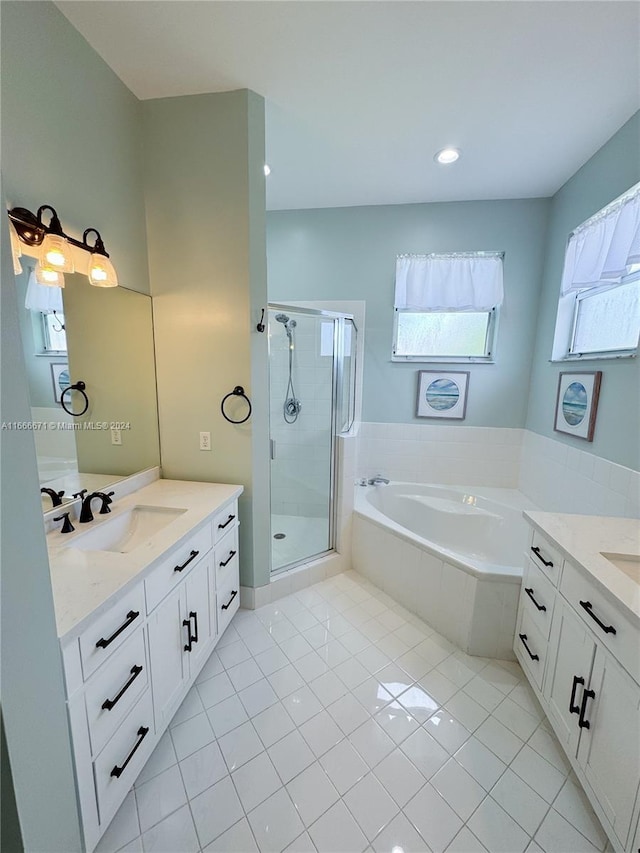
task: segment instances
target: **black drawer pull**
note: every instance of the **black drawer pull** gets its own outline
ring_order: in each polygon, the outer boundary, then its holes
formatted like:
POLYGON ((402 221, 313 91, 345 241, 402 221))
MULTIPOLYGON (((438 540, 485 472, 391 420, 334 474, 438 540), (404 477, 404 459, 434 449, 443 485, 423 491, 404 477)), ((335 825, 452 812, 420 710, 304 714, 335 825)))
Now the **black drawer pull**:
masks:
POLYGON ((237 590, 233 590, 230 598, 227 604, 221 606, 221 610, 225 610, 229 608, 234 599, 237 594, 237 590))
POLYGON ((218 529, 223 529, 227 527, 235 518, 235 515, 229 515, 227 521, 223 524, 218 524, 218 529))
POLYGON ((545 567, 553 567, 553 562, 545 560, 545 559, 542 555, 538 546, 531 546, 531 550, 535 555, 542 563, 545 567))
POLYGON ((604 633, 616 635, 616 630, 612 625, 607 626, 599 619, 593 611, 591 602, 587 601, 579 601, 580 605, 588 614, 598 625, 602 629, 604 633))
POLYGON ((148 733, 150 728, 142 726, 137 730, 138 740, 124 762, 121 766, 114 766, 110 774, 111 777, 119 778, 122 774, 133 757, 135 753, 148 733))
POLYGON ((189 614, 189 619, 193 619, 194 623, 194 629, 193 642, 196 643, 198 642, 198 629, 197 612, 191 611, 189 614))
POLYGON ((114 698, 115 699, 108 699, 104 701, 101 707, 104 710, 110 711, 117 703, 128 689, 133 683, 139 674, 143 671, 143 667, 139 665, 134 665, 130 671, 131 677, 125 684, 114 698))
POLYGON ((534 597, 534 592, 533 588, 525 588, 525 592, 529 597, 538 610, 539 611, 546 611, 546 606, 538 603, 534 597))
POLYGON ((592 690, 585 690, 583 693, 582 703, 581 703, 579 719, 578 724, 580 728, 590 728, 590 722, 584 719, 584 714, 585 716, 587 702, 589 698, 595 698, 595 692, 592 690))
POLYGON ((186 567, 190 563, 199 555, 199 551, 195 550, 192 550, 188 559, 182 565, 174 566, 174 571, 179 572, 183 571, 186 567))
POLYGON ((136 611, 131 610, 127 613, 125 622, 107 639, 102 638, 96 642, 96 647, 105 648, 113 642, 140 614, 136 611))
POLYGON ((575 713, 576 714, 580 714, 580 707, 574 704, 575 702, 576 688, 580 685, 584 686, 585 682, 583 677, 574 676, 569 706, 569 710, 571 714, 575 713))
POLYGON ((220 567, 226 567, 236 554, 237 552, 232 550, 229 555, 229 556, 226 561, 222 562, 221 560, 220 565, 220 567))
POLYGON ((519 634, 519 637, 527 652, 530 658, 535 661, 539 661, 539 657, 537 654, 533 654, 529 648, 527 644, 527 634, 519 634))
POLYGON ((182 626, 187 628, 188 632, 188 636, 187 643, 182 649, 186 652, 191 652, 193 644, 193 637, 191 633, 191 618, 183 620, 182 626))

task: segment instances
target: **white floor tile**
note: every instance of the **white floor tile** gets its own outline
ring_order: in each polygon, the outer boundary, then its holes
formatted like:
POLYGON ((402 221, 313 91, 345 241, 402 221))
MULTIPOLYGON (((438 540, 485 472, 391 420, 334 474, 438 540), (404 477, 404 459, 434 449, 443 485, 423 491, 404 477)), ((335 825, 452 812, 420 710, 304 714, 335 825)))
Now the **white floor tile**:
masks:
POLYGON ((344 797, 345 803, 367 837, 371 841, 395 817, 399 810, 398 806, 373 773, 369 773, 352 788, 344 797))
POLYGON ((247 687, 240 691, 238 695, 249 717, 252 717, 260 713, 272 705, 277 704, 278 698, 267 678, 262 679, 247 687))
POLYGON ((407 805, 404 810, 405 814, 427 843, 429 849, 436 853, 442 853, 457 834, 463 825, 460 819, 430 784, 426 784, 407 805))
POLYGON ((393 697, 380 682, 376 677, 369 677, 368 679, 352 689, 352 693, 369 714, 372 715, 376 713, 392 701, 393 697))
POLYGON ((568 775, 571 770, 571 766, 558 741, 555 735, 546 730, 543 726, 539 726, 528 741, 528 745, 537 752, 564 775, 568 775))
POLYGON ((196 679, 196 684, 199 684, 209 679, 214 676, 224 672, 224 668, 219 658, 217 651, 214 651, 204 665, 200 673, 196 679))
POLYGON ((308 827, 313 823, 339 799, 340 795, 319 763, 315 762, 293 779, 287 786, 288 793, 304 824, 308 827))
POLYGON ((136 786, 140 785, 177 763, 177 758, 171 737, 170 732, 166 731, 155 748, 138 777, 135 784, 136 786))
POLYGON ((523 853, 530 840, 528 835, 522 829, 491 797, 486 797, 468 821, 468 827, 478 838, 491 853, 523 853))
POLYGON ((205 710, 196 685, 194 685, 186 696, 170 723, 170 727, 177 725, 197 715, 205 710))
POLYGON ((310 682, 309 686, 323 706, 326 707, 340 698, 347 693, 347 688, 344 684, 332 670, 327 672, 316 679, 310 682))
POLYGON ((374 769, 374 773, 383 786, 401 808, 416 794, 425 783, 425 779, 401 750, 395 749, 380 762, 374 769))
POLYGON ((277 703, 252 718, 252 722, 266 749, 271 746, 295 728, 294 724, 282 703, 277 703))
POLYGON ((449 759, 449 755, 441 745, 422 728, 421 728, 406 739, 401 745, 401 749, 428 781, 449 759))
POLYGON ((223 666, 227 670, 246 660, 251 659, 252 654, 240 638, 239 640, 223 647, 219 649, 218 656, 223 666))
POLYGON ((392 820, 372 842, 372 846, 376 853, 397 853, 401 850, 405 853, 431 853, 425 842, 404 814, 400 813, 392 820))
POLYGON ((186 793, 178 765, 168 769, 136 789, 136 799, 141 832, 143 833, 162 820, 187 802, 186 793))
POLYGON ((463 687, 465 693, 473 698, 489 712, 493 711, 505 698, 503 693, 491 684, 483 679, 481 674, 476 676, 463 687))
POLYGON ((145 852, 152 853, 199 853, 200 847, 193 819, 189 807, 185 805, 144 833, 142 837, 142 841, 145 852))
POLYGON ((227 699, 215 705, 206 712, 213 729, 215 736, 219 738, 240 725, 248 719, 246 712, 237 695, 233 695, 227 699))
POLYGON ((320 757, 343 739, 344 734, 329 714, 325 711, 322 711, 300 726, 300 732, 316 756, 320 757))
POLYGON ((446 853, 489 853, 486 849, 471 831, 465 825, 447 848, 446 853))
POLYGON ((318 713, 322 710, 322 705, 307 684, 283 699, 283 704, 296 725, 299 726, 318 713))
POLYGON ((140 834, 140 827, 134 794, 132 790, 126 797, 96 848, 96 853, 114 853, 130 842, 137 838, 140 834))
POLYGON ((363 707, 353 695, 349 693, 329 706, 327 710, 337 723, 343 732, 347 735, 368 719, 369 715, 363 707))
POLYGON ((509 693, 509 698, 518 704, 531 715, 540 720, 544 717, 544 713, 531 687, 526 682, 522 682, 509 693))
POLYGON ((475 732, 475 737, 486 746, 506 764, 508 764, 512 761, 523 746, 523 742, 505 726, 494 716, 490 716, 475 732))
POLYGON ((414 647, 413 651, 421 656, 434 668, 449 656, 450 652, 446 650, 440 645, 436 643, 432 635, 414 647))
POLYGON ((295 635, 287 639, 280 643, 280 647, 291 661, 297 660, 312 651, 312 647, 302 635, 296 633, 295 635))
POLYGON ((313 651, 295 661, 294 666, 298 672, 307 683, 313 680, 328 671, 329 667, 325 660, 315 651, 313 651))
POLYGON ((184 759, 179 765, 187 795, 190 800, 229 774, 218 743, 211 743, 184 759))
POLYGON ((318 653, 328 666, 332 668, 347 660, 350 656, 349 652, 338 639, 333 639, 319 649, 318 653))
POLYGON ((416 681, 421 678, 433 669, 433 665, 413 649, 396 659, 395 663, 405 671, 416 681))
POLYGON ((379 650, 373 644, 356 655, 357 660, 373 675, 377 672, 381 670, 391 662, 391 658, 379 650))
MULTIPOLYGON (((236 691, 240 691, 245 688, 265 677, 254 659, 250 658, 227 669, 227 673, 236 691)), ((222 649, 221 654, 226 650, 222 649)))
POLYGON ((140 836, 128 843, 120 849, 117 853, 144 853, 143 846, 142 837, 140 836))
POLYGON ((459 688, 463 687, 477 674, 474 670, 470 668, 457 657, 454 653, 439 664, 436 668, 437 671, 446 677, 459 688))
POLYGON ((307 832, 304 832, 287 847, 283 853, 317 853, 316 849, 310 837, 307 832))
POLYGON ((314 762, 315 757, 299 732, 295 730, 270 747, 267 751, 282 781, 286 784, 308 766, 314 762))
POLYGON ((343 740, 324 755, 319 761, 341 796, 345 794, 356 782, 369 772, 369 767, 348 740, 343 740))
POLYGON ((435 698, 428 694, 426 690, 417 683, 399 696, 397 701, 421 724, 425 722, 429 717, 439 709, 440 704, 435 698))
POLYGON ((511 763, 511 769, 542 797, 548 804, 552 802, 564 784, 565 776, 526 744, 511 763))
POLYGON ((326 626, 319 623, 316 620, 314 625, 302 631, 301 633, 305 640, 310 644, 312 648, 318 648, 326 644, 333 636, 328 630, 326 626))
POLYGON ((473 733, 489 715, 489 712, 481 705, 461 690, 445 703, 445 708, 451 712, 469 731, 473 733))
POLYGON ((296 668, 288 661, 287 665, 273 673, 267 679, 280 699, 284 698, 305 685, 305 681, 296 668))
POLYGON ((268 676, 280 669, 289 664, 289 660, 282 650, 276 646, 255 656, 255 660, 265 676, 268 676))
POLYGON ((283 785, 273 765, 266 752, 263 752, 232 773, 232 778, 245 812, 250 811, 278 790, 283 785))
POLYGON ((246 819, 244 817, 216 839, 209 845, 204 848, 204 853, 259 853, 253 834, 246 819))
POLYGON ((218 743, 230 773, 263 751, 263 746, 251 722, 246 722, 219 739, 218 743))
POLYGON ((473 777, 486 791, 490 790, 505 770, 507 766, 476 738, 472 736, 455 754, 455 758, 473 777))
POLYGON ((319 853, 362 853, 368 845, 367 839, 351 814, 342 801, 339 801, 313 824, 309 829, 309 834, 318 852, 319 853))
POLYGON ((594 853, 599 849, 594 846, 574 827, 568 821, 552 808, 548 813, 536 834, 534 839, 546 853, 563 853, 567 851, 583 853, 594 853))
POLYGON ((197 685, 198 692, 205 708, 209 708, 221 701, 231 696, 235 693, 235 689, 226 672, 223 672, 197 685))
POLYGON ((394 661, 411 649, 410 645, 406 643, 395 634, 391 633, 386 635, 376 642, 377 647, 394 661))
POLYGON ((471 734, 451 713, 444 709, 441 709, 429 718, 424 724, 424 729, 433 737, 437 740, 450 755, 454 754, 471 735, 471 734))
POLYGON ((514 675, 499 663, 491 661, 482 671, 482 678, 502 692, 505 696, 511 692, 512 689, 520 683, 521 678, 514 675))
POLYGON ((242 807, 231 778, 226 777, 190 801, 191 810, 200 842, 203 847, 208 844, 239 821, 244 815, 242 807))
POLYGON ((369 673, 356 658, 349 658, 334 669, 335 672, 348 689, 352 689, 362 683, 370 677, 369 673))
POLYGON ((371 645, 371 640, 360 631, 351 625, 349 630, 340 636, 340 641, 349 652, 354 656, 371 645))
POLYGON ((552 807, 558 812, 595 846, 603 850, 607 842, 607 837, 603 830, 601 825, 579 784, 569 777, 554 802, 552 807))
POLYGON ((418 685, 423 687, 426 692, 441 705, 445 704, 454 694, 458 692, 458 686, 436 669, 434 669, 419 680, 418 685))
POLYGON ((507 770, 491 791, 491 795, 502 808, 527 832, 529 836, 533 836, 540 825, 549 808, 548 804, 511 770, 507 770))
POLYGON ((431 779, 431 783, 444 799, 464 821, 468 820, 485 796, 486 792, 478 782, 459 764, 454 759, 450 759, 431 779))
POLYGON ((506 697, 497 707, 493 712, 493 716, 522 740, 525 741, 533 734, 538 727, 539 723, 538 719, 534 716, 528 713, 509 697, 506 697))
POLYGON ((268 650, 272 650, 277 648, 277 644, 266 629, 262 628, 244 637, 244 641, 251 654, 255 656, 268 650))
POLYGON ((259 850, 263 853, 279 853, 304 831, 304 827, 296 810, 286 790, 282 788, 249 814, 248 819, 254 834, 259 850))
POLYGON ((374 717, 375 721, 382 727, 395 743, 399 745, 411 734, 421 727, 419 724, 399 702, 393 701, 381 709, 374 717))
POLYGON ((202 713, 169 730, 174 746, 177 759, 181 760, 214 740, 214 733, 206 713, 202 713))
POLYGON ((349 740, 371 769, 374 768, 379 762, 395 748, 395 744, 382 728, 373 718, 370 718, 349 735, 349 740))

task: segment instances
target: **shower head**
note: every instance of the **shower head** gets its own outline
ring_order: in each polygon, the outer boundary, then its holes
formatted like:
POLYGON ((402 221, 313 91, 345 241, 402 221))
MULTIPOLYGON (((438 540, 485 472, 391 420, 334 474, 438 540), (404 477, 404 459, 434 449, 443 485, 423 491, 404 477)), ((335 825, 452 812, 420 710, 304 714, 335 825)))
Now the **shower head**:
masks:
POLYGON ((285 325, 288 324, 290 319, 289 316, 283 313, 278 313, 275 317, 276 321, 281 323, 285 325))
POLYGON ((292 330, 297 326, 297 322, 284 313, 279 313, 275 315, 275 320, 283 324, 285 328, 286 333, 289 338, 291 338, 292 330))

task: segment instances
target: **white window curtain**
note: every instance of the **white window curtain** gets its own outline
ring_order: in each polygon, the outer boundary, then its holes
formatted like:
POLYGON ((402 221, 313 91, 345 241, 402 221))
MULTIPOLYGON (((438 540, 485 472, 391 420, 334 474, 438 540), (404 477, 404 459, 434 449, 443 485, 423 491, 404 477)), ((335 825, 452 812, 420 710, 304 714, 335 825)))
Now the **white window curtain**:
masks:
POLYGON ((455 253, 447 255, 398 255, 396 267, 395 308, 422 311, 489 311, 503 302, 503 257, 501 253, 455 253))
POLYGON ((29 276, 25 301, 25 309, 45 313, 51 313, 53 312, 64 313, 61 287, 44 286, 37 283, 34 270, 32 270, 29 276))
POLYGON ((621 197, 584 223, 571 234, 566 250, 561 289, 561 296, 596 287, 616 287, 620 282, 622 277, 628 274, 631 266, 640 262, 640 184, 637 184, 621 197))

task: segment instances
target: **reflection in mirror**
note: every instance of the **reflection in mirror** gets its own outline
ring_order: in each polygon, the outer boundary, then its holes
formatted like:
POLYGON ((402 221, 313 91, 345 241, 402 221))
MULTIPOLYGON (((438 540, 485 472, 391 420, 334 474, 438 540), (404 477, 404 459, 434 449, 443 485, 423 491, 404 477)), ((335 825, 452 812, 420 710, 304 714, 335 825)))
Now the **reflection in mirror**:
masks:
MULTIPOLYGON (((64 288, 38 286, 30 268, 24 263, 25 271, 16 277, 21 331, 28 382, 39 474, 41 486, 64 492, 63 503, 82 489, 97 490, 137 471, 159 465, 159 445, 151 297, 120 287, 107 289, 92 287, 84 275, 66 275, 64 288), (68 385, 80 381, 85 382, 89 405, 83 416, 75 417, 65 412, 60 402, 61 394, 68 385)), ((81 411, 84 402, 78 392, 66 391, 63 403, 73 412, 81 411)), ((43 511, 52 507, 50 494, 42 494, 43 511)))

